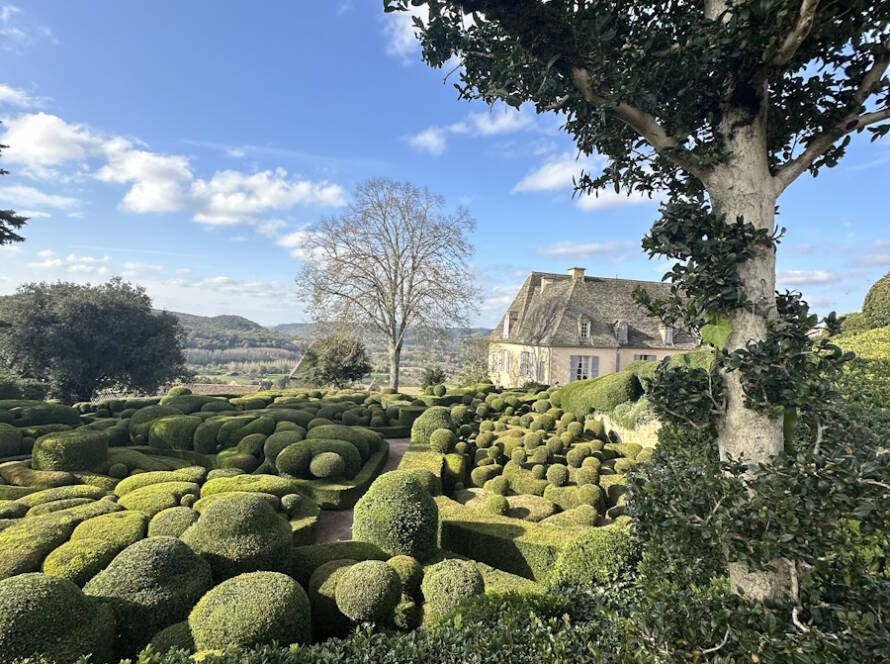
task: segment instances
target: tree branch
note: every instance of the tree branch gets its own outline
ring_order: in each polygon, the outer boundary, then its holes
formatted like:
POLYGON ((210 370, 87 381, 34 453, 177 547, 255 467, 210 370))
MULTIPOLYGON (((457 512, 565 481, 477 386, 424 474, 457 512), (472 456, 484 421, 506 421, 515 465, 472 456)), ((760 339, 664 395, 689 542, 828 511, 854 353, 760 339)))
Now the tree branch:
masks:
POLYGON ((705 180, 706 172, 694 165, 693 156, 686 148, 675 139, 667 134, 656 118, 642 110, 625 102, 615 103, 608 94, 597 89, 588 71, 579 67, 572 67, 572 79, 575 86, 589 103, 599 107, 605 107, 642 137, 661 155, 679 165, 700 180, 705 180))
POLYGON ((812 29, 820 0, 803 0, 801 6, 797 22, 791 32, 787 35, 778 52, 770 64, 777 66, 785 65, 795 54, 812 29))
POLYGON ((851 99, 852 110, 841 118, 836 124, 816 135, 809 141, 805 150, 797 157, 788 161, 778 169, 773 177, 777 195, 786 188, 809 167, 840 138, 854 131, 860 131, 868 125, 890 118, 890 108, 880 110, 860 115, 862 106, 875 87, 879 84, 890 63, 890 38, 881 44, 886 54, 875 59, 873 66, 866 72, 851 99))

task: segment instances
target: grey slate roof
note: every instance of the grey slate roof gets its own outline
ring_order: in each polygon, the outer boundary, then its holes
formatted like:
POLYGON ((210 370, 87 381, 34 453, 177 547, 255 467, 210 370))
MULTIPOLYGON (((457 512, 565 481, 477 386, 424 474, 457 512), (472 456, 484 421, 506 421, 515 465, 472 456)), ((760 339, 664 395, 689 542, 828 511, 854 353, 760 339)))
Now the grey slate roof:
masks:
POLYGON ((561 274, 532 272, 526 279, 513 302, 491 334, 492 340, 544 346, 611 348, 624 347, 645 349, 650 348, 688 350, 699 346, 699 339, 685 331, 674 331, 674 343, 668 346, 662 341, 661 322, 651 317, 633 300, 632 293, 638 287, 642 287, 656 299, 669 296, 669 284, 657 282, 587 276, 576 278, 561 274), (583 317, 590 321, 589 338, 582 341, 579 337, 579 320, 583 317), (618 329, 619 322, 626 322, 628 330, 627 343, 619 344, 618 329), (503 336, 504 318, 512 313, 515 317, 508 336, 503 336))

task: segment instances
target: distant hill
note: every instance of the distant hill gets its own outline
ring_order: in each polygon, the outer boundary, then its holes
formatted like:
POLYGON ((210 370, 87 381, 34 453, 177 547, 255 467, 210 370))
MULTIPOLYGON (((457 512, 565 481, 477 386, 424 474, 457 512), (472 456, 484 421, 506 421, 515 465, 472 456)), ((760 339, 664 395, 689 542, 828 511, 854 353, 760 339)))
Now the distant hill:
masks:
POLYGON ((286 323, 273 326, 270 329, 277 332, 303 339, 310 338, 313 334, 314 324, 310 323, 286 323))

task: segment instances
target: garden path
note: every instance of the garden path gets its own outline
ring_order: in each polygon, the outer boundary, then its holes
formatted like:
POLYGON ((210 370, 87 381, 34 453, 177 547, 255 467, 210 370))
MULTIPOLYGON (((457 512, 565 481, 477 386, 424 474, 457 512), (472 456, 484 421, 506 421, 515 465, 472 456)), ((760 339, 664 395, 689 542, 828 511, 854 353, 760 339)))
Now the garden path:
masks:
MULTIPOLYGON (((324 543, 351 539, 351 534, 353 518, 353 509, 346 510, 323 510, 319 516, 317 531, 317 543, 324 543)), ((401 459, 410 443, 410 439, 406 438, 387 439, 390 447, 388 460, 382 472, 387 472, 397 468, 401 459)))

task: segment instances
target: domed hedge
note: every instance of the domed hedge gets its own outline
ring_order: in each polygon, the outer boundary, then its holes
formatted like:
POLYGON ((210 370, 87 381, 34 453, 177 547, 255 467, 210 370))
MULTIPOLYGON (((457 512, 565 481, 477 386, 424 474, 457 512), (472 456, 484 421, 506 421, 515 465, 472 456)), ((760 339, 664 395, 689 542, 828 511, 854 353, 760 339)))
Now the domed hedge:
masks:
POLYGON ((66 542, 49 553, 42 565, 42 571, 47 575, 66 579, 81 587, 108 565, 121 550, 111 542, 93 539, 79 539, 66 542))
POLYGON ((71 430, 45 434, 35 441, 32 452, 32 467, 39 470, 75 471, 97 471, 107 462, 108 434, 102 431, 80 428, 71 430))
POLYGON ((430 448, 438 453, 446 454, 452 451, 458 440, 456 434, 450 429, 441 428, 435 430, 430 436, 430 448))
POLYGON ((593 528, 588 530, 564 547, 557 559, 554 571, 553 582, 569 585, 589 587, 613 582, 632 566, 635 556, 633 541, 628 528, 628 519, 624 517, 612 525, 593 528))
POLYGON ((204 508, 198 521, 182 534, 181 539, 210 563, 214 578, 219 581, 247 572, 260 571, 289 571, 293 536, 289 524, 268 502, 258 495, 246 493, 233 493, 220 495, 208 506, 204 508))
POLYGON ((188 621, 194 640, 196 650, 213 649, 224 649, 229 646, 248 647, 276 642, 282 645, 308 642, 311 637, 310 605, 306 593, 298 583, 285 574, 266 571, 241 574, 220 584, 205 594, 190 613, 188 621))
POLYGON ((164 417, 153 422, 149 428, 148 441, 150 446, 161 449, 170 449, 189 450, 193 449, 193 439, 195 431, 203 422, 202 418, 195 416, 180 415, 164 417))
POLYGON ((188 507, 178 506, 163 510, 155 515, 148 524, 148 537, 155 537, 164 536, 175 537, 179 537, 192 525, 198 520, 199 514, 194 510, 188 507))
POLYGON ((369 560, 357 563, 347 568, 338 579, 335 592, 337 606, 342 613, 354 622, 367 622, 384 623, 388 621, 401 597, 401 582, 395 570, 384 561, 369 560))
POLYGON ((434 406, 424 411, 414 422, 411 429, 411 443, 421 445, 429 445, 431 435, 438 429, 447 429, 454 432, 456 428, 451 418, 450 409, 442 406, 434 406))
POLYGON ((117 637, 116 655, 120 657, 134 655, 160 630, 185 618, 191 608, 212 585, 210 566, 179 539, 165 537, 157 537, 139 541, 122 551, 107 568, 87 583, 83 590, 86 595, 102 599, 112 610, 117 623, 117 637))
POLYGON ((427 569, 421 587, 427 610, 430 619, 435 620, 442 618, 454 610, 465 599, 484 592, 484 580, 475 563, 471 561, 454 559, 441 562, 434 565, 427 569))
POLYGON ((413 474, 402 471, 391 471, 377 478, 366 493, 355 505, 352 533, 354 539, 375 544, 392 556, 399 555, 409 555, 421 561, 428 560, 435 554, 438 522, 438 508, 430 494, 422 486, 413 474))
POLYGON ((421 582, 423 578, 424 572, 422 565, 413 557, 405 555, 396 555, 385 562, 392 567, 396 572, 400 579, 403 593, 412 597, 417 597, 421 582))
POLYGON ((322 479, 342 477, 345 471, 345 463, 342 456, 334 452, 322 452, 312 458, 309 469, 312 476, 322 479))
POLYGON ((183 415, 182 411, 172 407, 157 405, 151 405, 139 409, 132 415, 128 423, 130 436, 134 439, 138 436, 144 436, 146 443, 149 430, 151 426, 152 422, 166 416, 179 415, 183 415))
POLYGON ((869 326, 872 328, 882 327, 890 325, 890 272, 874 284, 869 290, 864 301, 862 311, 864 317, 869 326))
POLYGON ((349 626, 349 619, 337 608, 336 593, 337 584, 345 571, 358 561, 350 559, 338 559, 322 563, 312 574, 308 583, 308 592, 312 613, 313 636, 317 640, 345 635, 349 626))
POLYGON ((91 655, 90 661, 101 663, 111 661, 114 635, 114 621, 108 610, 87 598, 76 585, 67 580, 30 572, 0 581, 0 658, 5 662, 13 662, 21 659, 32 658, 61 663, 72 662, 85 655, 91 655))

